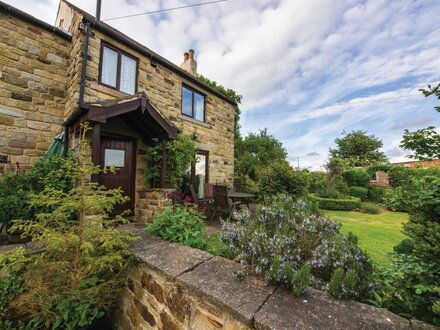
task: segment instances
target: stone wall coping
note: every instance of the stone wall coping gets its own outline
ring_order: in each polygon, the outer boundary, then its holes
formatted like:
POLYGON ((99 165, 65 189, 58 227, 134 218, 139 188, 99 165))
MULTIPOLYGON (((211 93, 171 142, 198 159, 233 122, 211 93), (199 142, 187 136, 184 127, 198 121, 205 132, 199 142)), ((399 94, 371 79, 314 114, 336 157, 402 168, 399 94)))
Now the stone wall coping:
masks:
POLYGON ((242 280, 238 280, 232 273, 237 263, 221 257, 215 257, 207 252, 181 245, 164 241, 154 236, 147 234, 139 227, 124 226, 123 228, 141 236, 142 240, 137 242, 132 246, 132 250, 139 261, 158 273, 176 281, 180 285, 188 288, 193 294, 202 298, 217 306, 225 309, 233 316, 251 328, 263 330, 294 329, 342 329, 346 330, 369 329, 438 329, 437 327, 418 321, 410 321, 383 309, 355 301, 337 300, 325 292, 308 288, 303 296, 295 297, 283 287, 268 287, 259 279, 249 276, 242 280))

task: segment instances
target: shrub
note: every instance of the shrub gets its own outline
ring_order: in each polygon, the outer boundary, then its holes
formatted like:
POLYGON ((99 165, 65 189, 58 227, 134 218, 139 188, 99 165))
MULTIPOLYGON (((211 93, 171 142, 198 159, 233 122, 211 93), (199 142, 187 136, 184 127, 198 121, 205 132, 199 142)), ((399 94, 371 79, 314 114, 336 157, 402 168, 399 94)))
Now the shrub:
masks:
POLYGON ((15 329, 12 323, 8 318, 8 302, 14 299, 21 294, 24 290, 24 284, 22 278, 16 275, 2 275, 0 278, 0 329, 9 330, 15 329))
POLYGON ((160 212, 156 214, 152 224, 147 225, 145 232, 156 235, 166 240, 183 244, 189 246, 202 249, 206 246, 206 243, 203 236, 203 221, 204 217, 198 212, 196 208, 185 205, 180 206, 168 206, 160 212))
POLYGON ((349 196, 350 192, 350 190, 348 185, 345 181, 341 180, 334 182, 333 189, 334 189, 340 192, 341 196, 349 196))
POLYGON ((315 193, 322 189, 326 189, 326 183, 327 179, 326 174, 325 172, 305 172, 308 184, 308 191, 312 193, 315 193))
POLYGON ((381 212, 381 211, 380 207, 372 203, 361 203, 361 205, 359 209, 362 212, 370 214, 380 214, 381 212))
MULTIPOLYGON (((191 137, 179 133, 176 139, 168 142, 166 146, 167 152, 166 164, 167 182, 168 186, 176 188, 181 186, 191 164, 195 163, 197 149, 191 137)), ((144 176, 146 180, 151 180, 154 188, 156 186, 160 177, 163 145, 159 139, 153 137, 151 146, 147 149, 147 157, 148 165, 145 170, 144 176)))
MULTIPOLYGON (((440 179, 438 175, 434 176, 425 175, 412 177, 410 190, 404 191, 410 213, 409 220, 403 228, 410 240, 402 242, 394 250, 400 253, 394 256, 393 268, 381 276, 383 280, 382 295, 383 305, 392 311, 407 317, 415 317, 434 324, 440 325, 440 228, 440 179)), ((402 185, 393 191, 404 190, 402 185)), ((435 171, 427 171, 426 173, 435 173, 435 171)))
POLYGON ((227 243, 233 254, 237 255, 240 261, 241 273, 248 274, 252 273, 264 277, 267 283, 281 284, 290 289, 296 296, 303 292, 308 284, 323 290, 327 289, 333 273, 339 268, 343 269, 344 274, 348 273, 355 283, 351 288, 349 294, 344 292, 345 286, 341 285, 331 293, 342 298, 351 297, 360 299, 368 296, 371 272, 371 264, 367 256, 356 246, 356 238, 351 235, 347 237, 342 236, 339 231, 340 225, 325 218, 311 213, 305 202, 301 201, 294 201, 291 197, 277 196, 267 205, 262 206, 258 209, 256 218, 250 219, 247 213, 236 222, 223 222, 220 238, 227 243))
POLYGON ((363 201, 367 200, 368 194, 368 188, 363 187, 359 186, 351 186, 350 189, 350 196, 356 197, 361 199, 363 201))
POLYGON ((357 279, 357 275, 355 271, 349 269, 346 273, 342 268, 337 268, 332 274, 329 285, 329 292, 335 297, 339 299, 351 299, 357 297, 352 294, 356 292, 357 279))
POLYGON ((51 188, 66 192, 71 186, 71 179, 68 174, 74 160, 70 157, 65 158, 58 156, 52 155, 42 157, 30 168, 25 172, 17 174, 3 174, 0 178, 0 224, 7 225, 13 220, 23 219, 30 220, 34 220, 37 210, 30 207, 30 199, 32 194, 38 194, 46 188, 51 188))
POLYGON ((368 187, 370 183, 371 179, 369 174, 365 171, 363 170, 352 169, 345 171, 341 174, 345 182, 350 186, 368 187))
POLYGON ((378 276, 382 281, 381 290, 375 295, 381 306, 386 308, 391 311, 407 318, 416 318, 436 325, 440 325, 440 310, 436 309, 440 304, 440 287, 439 283, 440 273, 440 268, 438 263, 427 263, 413 255, 409 254, 393 255, 393 263, 391 267, 382 269, 378 276))
POLYGON ((341 192, 334 188, 327 188, 318 190, 316 195, 323 198, 330 198, 335 199, 347 197, 347 196, 341 193, 341 192))
POLYGON ((85 124, 81 138, 79 163, 71 162, 64 175, 78 184, 66 192, 54 187, 47 187, 40 193, 31 197, 30 206, 40 210, 50 208, 49 212, 40 212, 36 214, 37 222, 15 221, 11 230, 23 231, 23 235, 32 237, 34 247, 42 253, 18 248, 0 257, 0 268, 10 276, 18 277, 23 283, 23 292, 12 298, 12 292, 8 299, 6 318, 12 316, 22 324, 12 324, 25 329, 76 329, 86 327, 110 310, 118 296, 122 292, 128 268, 134 260, 128 245, 136 239, 128 232, 116 230, 115 226, 125 220, 120 216, 110 220, 107 215, 116 204, 126 202, 128 198, 123 196, 121 189, 107 190, 88 180, 89 176, 100 172, 98 166, 88 165, 91 152, 86 136, 89 127, 85 124))
POLYGON ((310 194, 309 197, 317 202, 319 208, 329 210, 353 210, 359 208, 361 203, 359 198, 353 197, 346 197, 343 199, 324 198, 316 196, 315 194, 310 194))
POLYGON ((373 202, 377 203, 381 203, 383 202, 386 189, 387 188, 376 186, 370 186, 368 189, 368 199, 373 202))
POLYGON ((306 177, 303 172, 294 170, 290 165, 281 163, 282 164, 275 164, 268 166, 264 172, 263 170, 259 184, 259 190, 262 197, 267 197, 274 196, 278 194, 287 194, 295 198, 304 197, 307 193, 307 182, 306 177))
POLYGON ((393 211, 406 212, 410 211, 409 210, 410 202, 407 194, 403 187, 396 187, 398 188, 391 189, 387 189, 384 193, 383 204, 389 209, 393 211))

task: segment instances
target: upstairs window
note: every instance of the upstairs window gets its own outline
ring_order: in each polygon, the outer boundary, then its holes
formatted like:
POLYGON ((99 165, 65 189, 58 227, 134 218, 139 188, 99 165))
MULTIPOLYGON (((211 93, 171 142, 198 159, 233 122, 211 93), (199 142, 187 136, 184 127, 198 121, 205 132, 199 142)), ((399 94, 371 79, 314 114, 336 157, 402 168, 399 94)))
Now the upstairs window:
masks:
POLYGON ((204 121, 205 117, 205 95, 202 94, 186 86, 182 86, 182 113, 195 119, 200 121, 204 121))
POLYGON ((100 78, 100 83, 107 86, 128 94, 134 94, 137 89, 137 74, 138 60, 124 53, 117 49, 104 44, 103 43, 101 51, 100 78))

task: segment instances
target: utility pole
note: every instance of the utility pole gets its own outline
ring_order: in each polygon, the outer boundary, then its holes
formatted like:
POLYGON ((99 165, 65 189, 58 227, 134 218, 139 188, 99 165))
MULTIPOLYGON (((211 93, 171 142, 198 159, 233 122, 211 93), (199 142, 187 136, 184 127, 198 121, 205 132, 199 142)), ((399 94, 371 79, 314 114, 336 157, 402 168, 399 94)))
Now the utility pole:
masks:
POLYGON ((292 157, 293 161, 294 160, 296 159, 297 163, 297 168, 299 171, 299 167, 300 157, 292 157))

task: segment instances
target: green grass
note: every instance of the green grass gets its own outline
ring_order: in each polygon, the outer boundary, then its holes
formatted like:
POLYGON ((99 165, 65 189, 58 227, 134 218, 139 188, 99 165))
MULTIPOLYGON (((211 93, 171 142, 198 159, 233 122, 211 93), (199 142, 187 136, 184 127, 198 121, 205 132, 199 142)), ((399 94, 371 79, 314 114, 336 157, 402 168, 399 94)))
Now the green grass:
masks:
POLYGON ((323 214, 327 216, 331 219, 337 221, 342 224, 341 231, 344 234, 351 232, 357 236, 359 240, 359 244, 360 248, 366 251, 375 264, 382 266, 387 266, 391 263, 388 258, 388 253, 393 251, 393 247, 407 237, 402 232, 402 224, 408 220, 408 214, 400 212, 393 212, 382 209, 381 214, 367 214, 354 211, 338 211, 322 210, 323 214))

